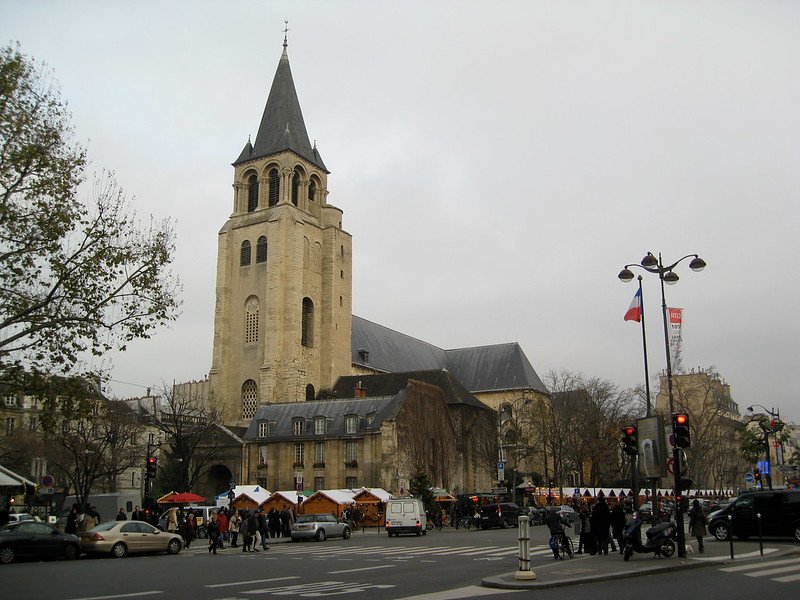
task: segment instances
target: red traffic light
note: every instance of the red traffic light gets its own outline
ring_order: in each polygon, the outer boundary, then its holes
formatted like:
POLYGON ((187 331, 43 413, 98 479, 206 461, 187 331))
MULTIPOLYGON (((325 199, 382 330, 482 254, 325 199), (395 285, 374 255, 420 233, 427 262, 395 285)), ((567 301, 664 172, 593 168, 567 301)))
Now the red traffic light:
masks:
POLYGON ((687 423, 688 419, 687 415, 683 414, 676 414, 675 417, 675 424, 679 425, 683 425, 687 423))
POLYGON ((636 432, 636 428, 632 426, 628 426, 628 427, 623 428, 623 431, 624 435, 629 436, 633 436, 636 432))
POLYGON ((154 465, 156 462, 156 458, 154 457, 148 457, 147 462, 149 463, 147 464, 154 465))

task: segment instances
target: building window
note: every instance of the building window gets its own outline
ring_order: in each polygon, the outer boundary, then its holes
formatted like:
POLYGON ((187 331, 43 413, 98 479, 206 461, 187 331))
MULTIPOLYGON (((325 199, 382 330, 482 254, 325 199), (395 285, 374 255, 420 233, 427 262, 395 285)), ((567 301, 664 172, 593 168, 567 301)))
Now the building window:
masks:
POLYGON ((256 480, 257 485, 265 489, 267 488, 267 478, 265 477, 257 477, 256 480))
POLYGON ((358 459, 358 441, 347 441, 345 447, 345 459, 346 463, 355 463, 358 459))
POLYGON ((261 438, 267 437, 269 433, 269 421, 258 421, 258 437, 261 438))
POLYGON ((309 183, 308 193, 308 197, 309 201, 314 202, 316 197, 316 188, 317 188, 315 180, 312 179, 309 183))
POLYGON ((6 419, 6 434, 12 434, 15 426, 15 418, 13 417, 9 417, 7 418, 6 419))
POLYGON ((317 417, 314 422, 315 428, 315 435, 324 435, 326 432, 326 423, 327 421, 325 417, 317 417))
POLYGON ((254 343, 258 341, 259 337, 259 303, 258 298, 254 296, 250 296, 245 303, 245 326, 244 339, 245 343, 254 343))
POLYGON ((265 263, 267 260, 267 238, 264 236, 262 236, 257 239, 256 263, 265 263))
POLYGON ((38 420, 37 416, 34 415, 30 417, 29 422, 29 430, 32 432, 36 432, 38 428, 38 420))
POLYGON ((258 465, 261 467, 266 467, 268 462, 268 445, 260 445, 259 448, 259 454, 258 465))
POLYGON ((346 481, 345 485, 346 489, 350 489, 353 490, 358 488, 357 477, 346 477, 346 481))
POLYGON ((325 478, 323 477, 315 477, 314 480, 314 491, 317 491, 325 489, 325 478))
POLYGON ((253 212, 257 209, 258 205, 258 177, 254 174, 249 177, 248 182, 248 212, 253 212))
POLYGON ((324 468, 325 458, 325 442, 315 442, 315 456, 314 458, 315 468, 324 468))
POLYGON ((251 261, 251 245, 249 240, 244 240, 241 245, 240 256, 240 266, 246 266, 250 265, 251 261))
POLYGON ((315 398, 315 389, 313 385, 311 384, 307 384, 305 392, 305 397, 306 401, 313 401, 315 398))
POLYGON ((345 430, 346 434, 356 434, 358 427, 358 416, 354 415, 349 415, 345 417, 345 430))
POLYGON ((242 406, 242 419, 251 419, 255 414, 258 403, 258 392, 256 382, 251 379, 250 380, 246 380, 242 386, 242 394, 241 398, 242 406))
POLYGON ((269 181, 269 187, 268 206, 272 207, 278 204, 279 198, 279 175, 277 169, 274 168, 269 171, 268 177, 269 181))
POLYGON ((314 310, 313 303, 310 298, 307 297, 302 300, 302 319, 301 342, 302 346, 309 347, 313 347, 313 322, 314 310))
POLYGON ((16 395, 12 394, 4 396, 4 402, 5 406, 9 407, 13 407, 17 406, 17 399, 16 395))
POLYGON ((294 448, 294 467, 302 467, 304 463, 304 445, 301 443, 295 443, 294 448))
POLYGON ((301 178, 300 172, 296 169, 294 172, 292 179, 291 199, 293 206, 298 206, 298 201, 301 178))
POLYGON ((293 422, 293 435, 299 436, 303 434, 304 426, 304 421, 301 419, 295 419, 293 422))

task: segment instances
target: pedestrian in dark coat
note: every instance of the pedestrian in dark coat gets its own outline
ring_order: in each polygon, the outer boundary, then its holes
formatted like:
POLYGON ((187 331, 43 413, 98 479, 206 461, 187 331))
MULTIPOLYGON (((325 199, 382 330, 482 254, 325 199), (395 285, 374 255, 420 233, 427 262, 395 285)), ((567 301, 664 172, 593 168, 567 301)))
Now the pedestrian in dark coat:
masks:
POLYGON ((77 534, 78 526, 77 522, 78 512, 78 508, 77 504, 74 504, 67 517, 65 528, 65 533, 74 535, 77 534))
POLYGON ((194 515, 191 512, 181 525, 181 534, 184 539, 185 544, 185 548, 189 548, 191 543, 195 537, 195 523, 196 523, 194 515))
POLYGON ((626 518, 625 512, 620 501, 617 503, 611 512, 611 526, 613 539, 617 541, 619 549, 619 553, 623 554, 625 543, 623 536, 626 518))
POLYGON ((611 515, 609 507, 604 497, 600 497, 594 507, 590 519, 591 530, 595 538, 597 553, 608 555, 608 551, 611 515))
POLYGON ((208 549, 209 553, 216 555, 219 544, 220 534, 219 525, 216 514, 212 514, 211 519, 207 527, 207 533, 209 542, 208 549))
POLYGON ((270 532, 270 536, 273 538, 279 537, 281 526, 280 512, 273 506, 269 511, 267 516, 268 520, 268 524, 270 532))
POLYGON ((259 550, 255 544, 255 537, 258 530, 258 524, 257 519, 254 513, 250 513, 245 520, 243 524, 244 536, 243 552, 258 552, 259 550))
POLYGON ((708 519, 699 503, 698 499, 694 499, 692 505, 689 517, 689 527, 690 535, 696 538, 698 543, 698 549, 700 553, 704 552, 703 538, 707 533, 707 529, 708 519))
POLYGON ((268 537, 268 522, 266 517, 260 510, 257 517, 258 529, 260 535, 262 548, 265 550, 269 550, 269 546, 267 541, 268 537))

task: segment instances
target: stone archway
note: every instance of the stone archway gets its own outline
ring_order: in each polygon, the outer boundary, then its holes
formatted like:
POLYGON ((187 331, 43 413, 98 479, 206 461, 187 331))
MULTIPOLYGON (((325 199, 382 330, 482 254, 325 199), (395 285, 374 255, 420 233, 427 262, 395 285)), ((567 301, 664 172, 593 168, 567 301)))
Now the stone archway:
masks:
POLYGON ((233 480, 233 475, 230 468, 223 464, 216 464, 210 468, 207 474, 205 482, 200 493, 210 499, 230 489, 230 485, 233 480))

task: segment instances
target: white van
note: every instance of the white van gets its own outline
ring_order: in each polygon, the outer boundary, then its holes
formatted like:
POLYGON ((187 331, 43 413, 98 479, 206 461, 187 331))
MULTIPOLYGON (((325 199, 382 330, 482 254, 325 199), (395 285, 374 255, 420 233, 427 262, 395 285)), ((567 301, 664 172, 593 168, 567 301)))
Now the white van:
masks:
POLYGON ((403 533, 415 533, 417 536, 426 534, 426 516, 424 506, 421 500, 411 497, 405 498, 393 498, 388 500, 386 504, 386 520, 385 527, 389 537, 403 533))

